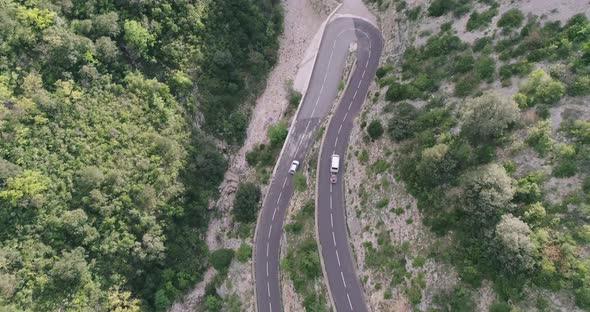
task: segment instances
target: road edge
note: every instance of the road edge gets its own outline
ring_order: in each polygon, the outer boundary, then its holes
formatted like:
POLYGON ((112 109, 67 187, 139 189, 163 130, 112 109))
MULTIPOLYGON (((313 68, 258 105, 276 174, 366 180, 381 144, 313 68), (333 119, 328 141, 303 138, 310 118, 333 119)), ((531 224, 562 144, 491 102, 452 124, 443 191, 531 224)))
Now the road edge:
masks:
MULTIPOLYGON (((317 51, 315 54, 311 71, 305 86, 305 92, 300 101, 288 131, 287 136, 274 166, 269 185, 273 183, 276 171, 278 167, 286 145, 290 137, 303 103, 307 95, 307 93, 316 64, 321 47, 326 27, 334 15, 342 5, 341 2, 330 14, 320 26, 317 32, 321 32, 320 43, 317 51)), ((259 221, 264 209, 260 209, 258 213, 254 235, 252 241, 252 283, 254 291, 254 303, 255 311, 258 311, 255 273, 256 261, 256 240, 259 228, 259 221)), ((267 191, 260 205, 264 203, 268 195, 268 191, 267 191)), ((280 285, 280 277, 279 279, 279 287, 280 285)), ((281 303, 282 301, 282 293, 281 295, 281 303)))
MULTIPOLYGON (((324 278, 324 282, 327 289, 330 301, 333 308, 335 311, 335 302, 329 286, 328 277, 326 272, 325 265, 322 255, 322 248, 319 235, 318 218, 318 196, 319 176, 319 172, 321 160, 321 154, 327 133, 327 129, 331 122, 334 115, 335 114, 331 113, 328 119, 326 124, 326 128, 323 133, 318 152, 318 160, 316 166, 315 196, 315 211, 314 216, 316 245, 318 246, 318 251, 322 270, 322 274, 324 278)), ((357 58, 355 56, 354 62, 352 66, 347 80, 346 87, 342 92, 338 101, 335 106, 336 110, 344 94, 348 88, 354 72, 356 69, 357 58)), ((352 52, 356 54, 356 51, 352 52)))

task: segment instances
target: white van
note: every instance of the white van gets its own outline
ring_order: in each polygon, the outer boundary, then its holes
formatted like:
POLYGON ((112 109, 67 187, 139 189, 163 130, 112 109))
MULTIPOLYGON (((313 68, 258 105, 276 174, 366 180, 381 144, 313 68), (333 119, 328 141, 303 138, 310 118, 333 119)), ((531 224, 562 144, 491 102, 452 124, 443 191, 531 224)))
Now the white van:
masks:
POLYGON ((333 154, 331 158, 331 173, 338 173, 339 169, 339 162, 340 158, 339 155, 335 154, 333 154))

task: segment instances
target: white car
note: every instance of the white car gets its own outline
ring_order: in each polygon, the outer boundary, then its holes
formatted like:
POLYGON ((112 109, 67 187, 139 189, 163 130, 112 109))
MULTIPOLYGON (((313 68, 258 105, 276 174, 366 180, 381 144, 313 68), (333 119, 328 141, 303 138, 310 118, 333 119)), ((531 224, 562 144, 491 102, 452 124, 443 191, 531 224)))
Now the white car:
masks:
POLYGON ((294 174, 296 171, 299 165, 299 162, 297 160, 293 160, 289 169, 289 173, 292 174, 294 174))
POLYGON ((336 174, 338 173, 339 169, 339 163, 340 159, 339 155, 335 154, 333 154, 331 160, 331 167, 330 169, 331 173, 336 174))

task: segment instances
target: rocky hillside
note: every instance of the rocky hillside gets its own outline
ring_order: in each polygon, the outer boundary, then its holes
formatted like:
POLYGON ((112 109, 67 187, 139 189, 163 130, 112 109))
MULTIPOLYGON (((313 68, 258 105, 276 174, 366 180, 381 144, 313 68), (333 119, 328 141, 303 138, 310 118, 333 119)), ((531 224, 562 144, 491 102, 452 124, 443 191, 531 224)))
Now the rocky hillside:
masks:
POLYGON ((369 304, 379 311, 433 310, 438 311, 554 311, 590 310, 589 244, 590 240, 590 103, 590 7, 584 1, 563 1, 558 4, 520 1, 382 1, 370 3, 380 20, 386 42, 386 51, 373 89, 353 135, 347 166, 349 225, 358 265, 369 304))

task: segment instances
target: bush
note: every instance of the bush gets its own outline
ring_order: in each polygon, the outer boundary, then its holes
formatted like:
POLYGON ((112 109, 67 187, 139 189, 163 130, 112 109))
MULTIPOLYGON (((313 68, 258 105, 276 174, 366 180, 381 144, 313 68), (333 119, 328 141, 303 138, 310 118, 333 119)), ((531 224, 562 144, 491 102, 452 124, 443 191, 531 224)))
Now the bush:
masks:
POLYGON ((291 83, 288 88, 287 98, 289 103, 292 107, 297 107, 299 104, 302 98, 302 94, 298 91, 293 88, 291 83))
POLYGON ((472 94, 477 90, 479 89, 480 80, 470 75, 466 75, 462 77, 455 83, 455 85, 454 94, 459 97, 465 97, 472 94))
POLYGON ((420 6, 418 6, 412 9, 408 9, 406 12, 406 14, 409 20, 413 21, 417 20, 420 15, 420 14, 422 7, 420 6))
POLYGON ((454 0, 434 0, 428 9, 428 15, 431 16, 438 17, 443 15, 451 11, 456 4, 454 0))
POLYGON ((384 132, 383 126, 379 120, 373 120, 369 125, 367 128, 367 131, 372 140, 375 140, 380 139, 384 132))
POLYGON ((418 116, 418 110, 413 106, 407 103, 403 102, 404 103, 399 103, 395 109, 395 116, 391 118, 387 127, 387 131, 391 137, 395 141, 401 141, 407 139, 411 137, 415 134, 416 130, 416 119, 418 116))
POLYGON ((493 18, 497 13, 496 8, 491 8, 481 13, 475 11, 471 14, 469 19, 466 25, 466 30, 471 31, 482 29, 488 26, 493 18))
POLYGON ((574 145, 563 144, 559 144, 556 149, 556 153, 557 163, 553 169, 553 175, 556 177, 570 177, 576 174, 577 169, 576 158, 576 150, 574 145))
POLYGON ((269 127, 267 134, 270 140, 270 143, 271 147, 276 148, 282 146, 287 136, 288 132, 287 125, 284 121, 280 121, 280 122, 274 124, 269 127))
POLYGON ((483 37, 475 40, 473 46, 473 51, 475 52, 479 52, 483 51, 486 47, 491 46, 493 45, 493 41, 491 37, 483 37))
POLYGON ((479 59, 475 65, 475 70, 478 78, 485 81, 489 82, 493 81, 494 77, 495 69, 495 61, 490 57, 483 57, 479 59))
POLYGON ((550 151, 553 145, 553 141, 551 137, 551 124, 547 121, 540 121, 537 126, 532 128, 526 141, 541 157, 544 157, 548 151, 550 151))
POLYGON ((512 309, 510 305, 504 302, 493 302, 489 307, 489 312, 510 312, 512 309))
POLYGON ((234 205, 232 211, 237 221, 249 223, 255 221, 257 216, 257 212, 259 207, 259 202, 261 197, 261 193, 260 189, 257 185, 253 183, 248 182, 246 183, 241 183, 238 187, 234 201, 234 205))
POLYGON ((393 68, 392 64, 387 64, 383 66, 378 68, 376 72, 376 77, 379 79, 383 78, 385 75, 393 70, 393 68))
POLYGON ((209 262, 217 271, 222 272, 226 271, 229 267, 234 256, 234 250, 230 249, 226 249, 222 248, 214 251, 209 256, 209 262))
POLYGON ((426 261, 426 259, 422 256, 417 256, 412 263, 412 266, 416 267, 420 267, 424 265, 426 261))
POLYGON ((464 73, 468 72, 473 69, 475 61, 472 55, 470 54, 466 54, 468 55, 461 55, 455 58, 455 62, 453 68, 454 73, 464 73))
POLYGON ((524 19, 524 15, 523 14, 519 9, 513 8, 504 13, 498 21, 497 26, 502 28, 506 31, 509 31, 513 29, 517 28, 521 26, 524 19))
POLYGON ((300 192, 302 192, 306 190, 307 186, 306 178, 304 174, 302 172, 298 172, 293 175, 293 182, 295 191, 300 192))
POLYGON ((414 87, 413 85, 409 84, 401 84, 396 82, 392 82, 389 87, 385 95, 385 100, 395 102, 409 99, 413 99, 417 98, 421 95, 419 90, 414 87))
POLYGON ((573 96, 581 96, 590 95, 590 75, 586 75, 582 76, 577 76, 568 89, 568 93, 573 96))
POLYGON ((237 252, 237 260, 243 263, 248 261, 252 256, 252 246, 247 243, 243 242, 242 242, 237 252))

